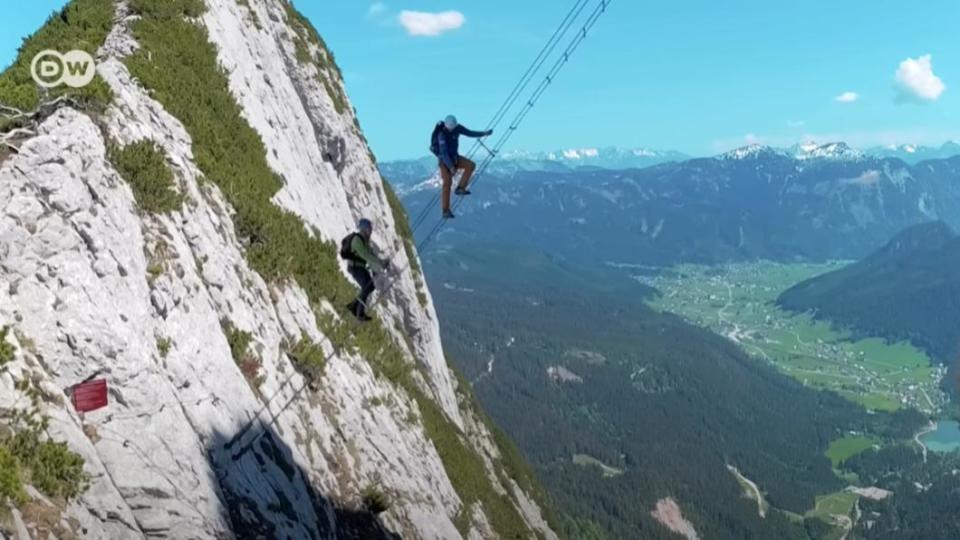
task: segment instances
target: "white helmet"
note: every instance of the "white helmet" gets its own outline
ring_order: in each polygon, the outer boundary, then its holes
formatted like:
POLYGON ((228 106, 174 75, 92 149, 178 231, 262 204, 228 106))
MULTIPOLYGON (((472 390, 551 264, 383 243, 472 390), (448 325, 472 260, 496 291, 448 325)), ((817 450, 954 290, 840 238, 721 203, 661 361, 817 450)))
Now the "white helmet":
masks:
POLYGON ((451 130, 455 129, 458 125, 458 121, 454 115, 448 115, 444 120, 444 124, 447 129, 451 130))

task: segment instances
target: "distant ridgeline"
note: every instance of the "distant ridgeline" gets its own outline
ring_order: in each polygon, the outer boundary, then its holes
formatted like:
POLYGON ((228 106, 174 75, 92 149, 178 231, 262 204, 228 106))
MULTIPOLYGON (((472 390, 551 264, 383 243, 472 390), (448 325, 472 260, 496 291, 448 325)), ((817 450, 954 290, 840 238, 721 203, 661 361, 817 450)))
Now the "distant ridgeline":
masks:
MULTIPOLYGON (((465 237, 532 239, 540 250, 573 258, 586 265, 607 262, 665 266, 681 263, 707 264, 764 259, 777 261, 859 259, 873 252, 904 228, 938 219, 960 228, 960 157, 909 164, 900 159, 871 157, 839 144, 814 148, 801 157, 766 147, 749 147, 716 157, 658 164, 648 168, 623 170, 585 169, 562 171, 495 171, 477 181, 477 198, 460 210, 468 219, 459 220, 438 243, 459 244, 465 237)), ((406 206, 416 215, 435 192, 435 187, 421 183, 436 167, 423 169, 409 166, 382 166, 389 180, 396 185, 406 206)))
POLYGON ((944 222, 931 222, 906 229, 897 235, 883 248, 862 260, 837 271, 800 283, 783 293, 777 301, 781 306, 796 311, 812 311, 819 317, 869 335, 881 336, 893 340, 909 340, 941 362, 952 364, 960 352, 960 239, 944 222))

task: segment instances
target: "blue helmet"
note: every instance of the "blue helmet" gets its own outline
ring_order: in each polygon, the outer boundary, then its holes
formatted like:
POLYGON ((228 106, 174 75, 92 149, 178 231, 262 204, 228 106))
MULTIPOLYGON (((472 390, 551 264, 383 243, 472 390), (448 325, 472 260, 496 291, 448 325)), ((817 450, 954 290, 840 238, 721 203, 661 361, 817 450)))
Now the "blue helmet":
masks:
POLYGON ((373 225, 370 220, 366 218, 361 218, 358 223, 358 229, 361 231, 371 231, 371 233, 373 229, 373 225))
POLYGON ((458 122, 455 116, 451 114, 446 117, 443 122, 446 128, 451 131, 457 127, 458 122))

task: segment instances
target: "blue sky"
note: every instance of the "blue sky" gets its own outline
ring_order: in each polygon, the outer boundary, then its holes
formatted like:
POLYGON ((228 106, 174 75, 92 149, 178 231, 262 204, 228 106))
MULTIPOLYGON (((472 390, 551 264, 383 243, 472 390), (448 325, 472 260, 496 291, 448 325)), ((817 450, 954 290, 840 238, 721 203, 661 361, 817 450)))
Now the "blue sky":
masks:
MULTIPOLYGON (((546 149, 616 145, 678 150, 697 155, 713 154, 751 141, 782 146, 807 139, 822 141, 844 140, 856 146, 897 143, 941 144, 945 139, 960 139, 960 49, 956 37, 956 21, 960 20, 960 3, 955 0, 847 2, 808 0, 804 2, 677 0, 670 2, 613 1, 608 12, 508 146, 513 149, 546 149), (895 81, 899 69, 904 83, 895 81)), ((570 0, 387 0, 379 3, 356 0, 295 0, 296 6, 311 19, 336 55, 365 132, 380 160, 424 155, 432 122, 453 111, 468 127, 480 128, 490 117, 574 1, 570 0), (399 20, 402 11, 430 13, 458 12, 441 20, 454 28, 435 36, 415 36, 399 20)), ((22 35, 37 27, 63 1, 36 0, 20 3, 0 21, 0 63, 8 64, 22 35)))

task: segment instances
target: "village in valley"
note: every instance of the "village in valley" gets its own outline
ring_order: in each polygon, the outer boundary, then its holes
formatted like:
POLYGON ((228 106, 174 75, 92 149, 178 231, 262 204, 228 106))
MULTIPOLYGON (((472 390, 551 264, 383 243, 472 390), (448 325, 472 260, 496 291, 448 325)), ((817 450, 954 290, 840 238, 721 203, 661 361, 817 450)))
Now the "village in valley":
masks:
POLYGON ((872 410, 892 411, 904 407, 914 408, 926 414, 935 415, 946 405, 947 397, 940 388, 940 382, 946 374, 946 367, 933 364, 924 352, 907 343, 888 343, 879 338, 856 336, 825 321, 816 320, 813 315, 787 312, 776 305, 776 299, 785 290, 802 281, 842 267, 843 263, 807 264, 786 264, 765 261, 717 266, 682 265, 655 276, 633 276, 637 281, 655 288, 660 293, 649 302, 657 310, 674 313, 693 323, 710 329, 739 344, 747 352, 769 362, 785 373, 810 386, 833 391, 872 410))

